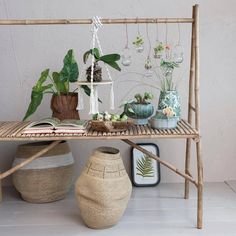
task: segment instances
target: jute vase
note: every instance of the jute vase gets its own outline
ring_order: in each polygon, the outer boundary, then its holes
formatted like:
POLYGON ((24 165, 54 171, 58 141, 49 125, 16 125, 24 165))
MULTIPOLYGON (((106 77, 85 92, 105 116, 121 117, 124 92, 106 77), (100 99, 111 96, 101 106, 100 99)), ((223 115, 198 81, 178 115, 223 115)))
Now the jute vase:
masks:
POLYGON ((131 194, 132 186, 123 164, 119 150, 111 147, 100 147, 94 151, 81 174, 76 183, 76 196, 80 210, 81 216, 87 226, 91 228, 106 228, 115 225, 121 218, 127 206, 131 194))
MULTIPOLYGON (((64 198, 69 190, 71 185, 73 172, 74 160, 68 144, 67 142, 62 142, 42 156, 17 171, 13 175, 13 183, 18 192, 20 193, 22 198, 26 201, 34 203, 43 203, 56 201, 64 198)), ((35 143, 31 143, 18 146, 15 159, 14 158, 13 167, 28 158, 32 156, 32 155, 46 147, 50 142, 39 142, 35 143)))

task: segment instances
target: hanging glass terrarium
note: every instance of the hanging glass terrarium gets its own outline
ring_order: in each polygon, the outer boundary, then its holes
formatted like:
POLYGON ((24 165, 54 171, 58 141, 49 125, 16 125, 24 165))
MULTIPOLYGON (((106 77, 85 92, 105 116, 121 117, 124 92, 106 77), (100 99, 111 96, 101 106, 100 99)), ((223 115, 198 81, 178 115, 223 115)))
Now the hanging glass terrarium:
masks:
POLYGON ((172 53, 173 57, 173 61, 179 64, 183 62, 183 47, 179 44, 175 46, 172 53))
POLYGON ((125 47, 123 50, 121 58, 121 61, 122 65, 126 66, 130 66, 132 62, 130 51, 128 47, 125 47))
POLYGON ((183 47, 181 46, 180 39, 180 26, 178 23, 178 42, 176 46, 174 48, 172 53, 173 55, 173 61, 179 64, 183 62, 183 47))
POLYGON ((159 59, 163 56, 164 48, 165 50, 163 43, 158 41, 157 40, 156 45, 153 49, 154 49, 154 58, 159 59))
POLYGON ((162 58, 163 54, 165 48, 163 43, 160 41, 159 40, 158 24, 156 24, 156 43, 153 49, 154 51, 154 57, 155 59, 159 59, 162 58))
POLYGON ((152 77, 153 73, 152 67, 153 67, 150 57, 148 56, 145 62, 145 66, 144 64, 145 70, 145 77, 152 77))
POLYGON ((144 41, 142 37, 140 36, 142 35, 138 35, 133 43, 133 45, 135 45, 136 52, 141 53, 143 52, 144 48, 144 41))
POLYGON ((131 55, 129 48, 129 44, 128 31, 127 24, 125 24, 126 34, 126 44, 123 50, 121 58, 121 62, 123 66, 130 66, 132 62, 131 55))

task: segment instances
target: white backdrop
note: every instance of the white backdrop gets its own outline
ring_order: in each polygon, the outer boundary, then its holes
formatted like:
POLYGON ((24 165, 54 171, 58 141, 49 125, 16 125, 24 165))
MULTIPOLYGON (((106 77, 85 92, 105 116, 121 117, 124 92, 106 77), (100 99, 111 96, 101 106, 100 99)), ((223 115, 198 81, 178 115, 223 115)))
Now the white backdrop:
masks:
MULTIPOLYGON (((205 181, 222 181, 230 179, 236 179, 236 150, 234 142, 234 136, 236 129, 235 114, 235 91, 236 81, 235 77, 236 47, 235 41, 236 37, 236 4, 235 0, 221 1, 206 0, 202 1, 182 0, 177 1, 165 0, 126 0, 114 1, 102 0, 98 1, 60 0, 0 0, 0 19, 14 18, 19 19, 28 18, 32 19, 45 18, 91 18, 94 14, 105 18, 128 17, 191 17, 192 4, 200 3, 200 35, 201 71, 200 75, 201 111, 201 124, 203 140, 204 177, 205 181)), ((21 120, 28 105, 32 86, 43 69, 49 68, 53 71, 61 69, 63 57, 68 49, 73 48, 82 71, 82 55, 89 46, 90 35, 89 26, 69 25, 64 26, 59 25, 55 26, 0 26, 0 63, 1 79, 0 120, 21 120)), ((159 91, 145 87, 137 87, 129 80, 140 79, 139 75, 130 72, 143 73, 144 60, 147 55, 147 43, 145 25, 140 25, 140 30, 146 42, 146 51, 141 55, 137 55, 132 48, 133 63, 131 67, 122 69, 122 73, 112 72, 113 77, 116 81, 115 87, 116 107, 120 105, 122 98, 129 99, 138 91, 149 90, 156 94, 154 103, 157 103, 159 91)), ((128 172, 130 168, 129 159, 130 151, 127 145, 120 142, 72 141, 71 147, 76 159, 75 179, 78 176, 93 148, 102 145, 110 145, 120 149, 128 172)), ((99 34, 105 53, 121 52, 125 44, 125 25, 106 25, 99 34)), ((178 75, 180 79, 179 88, 184 117, 186 115, 187 83, 189 73, 190 37, 190 26, 181 24, 181 41, 184 47, 185 59, 181 70, 178 75)), ((159 146, 162 158, 175 164, 181 168, 184 168, 184 141, 164 140, 154 140, 159 146)), ((0 170, 3 171, 10 167, 18 143, 7 143, 0 143, 0 170)), ((51 115, 49 107, 50 98, 46 97, 37 112, 31 119, 39 119, 51 115)), ((183 180, 162 167, 162 182, 179 182, 183 180)), ((175 43, 177 39, 177 25, 169 25, 168 42, 175 43)), ((108 90, 103 89, 100 93, 103 103, 100 110, 108 110, 108 90)), ((131 49, 131 43, 137 34, 137 25, 129 25, 128 29, 131 49)), ((155 41, 155 25, 149 25, 149 33, 153 44, 155 41)), ((165 25, 160 25, 159 30, 160 39, 165 40, 165 25)), ((81 113, 81 118, 88 118, 88 108, 87 108, 81 113)), ((5 184, 10 184, 9 177, 5 184)), ((86 103, 88 107, 88 101, 86 97, 86 103)))

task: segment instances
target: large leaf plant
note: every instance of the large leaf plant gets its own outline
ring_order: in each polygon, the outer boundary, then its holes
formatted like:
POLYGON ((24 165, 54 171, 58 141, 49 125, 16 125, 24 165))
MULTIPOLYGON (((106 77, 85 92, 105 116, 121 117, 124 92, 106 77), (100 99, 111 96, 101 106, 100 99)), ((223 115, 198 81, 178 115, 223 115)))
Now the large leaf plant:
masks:
MULTIPOLYGON (((70 90, 70 83, 74 83, 78 80, 79 72, 78 65, 75 59, 74 53, 72 49, 70 49, 64 58, 63 63, 63 67, 60 72, 52 72, 51 76, 48 69, 44 70, 41 74, 35 86, 33 86, 31 94, 31 101, 29 105, 23 120, 25 120, 31 116, 37 109, 40 104, 41 104, 43 97, 44 94, 55 94, 53 95, 69 94, 70 90)), ((88 86, 84 85, 82 86, 81 86, 86 94, 90 97, 90 89, 88 86)))
POLYGON ((109 54, 101 56, 98 48, 93 48, 84 53, 83 60, 86 65, 86 63, 89 57, 89 55, 93 55, 95 59, 95 64, 96 64, 100 61, 101 61, 107 64, 113 68, 119 71, 121 70, 121 69, 118 64, 117 61, 120 60, 120 55, 118 54, 109 54))

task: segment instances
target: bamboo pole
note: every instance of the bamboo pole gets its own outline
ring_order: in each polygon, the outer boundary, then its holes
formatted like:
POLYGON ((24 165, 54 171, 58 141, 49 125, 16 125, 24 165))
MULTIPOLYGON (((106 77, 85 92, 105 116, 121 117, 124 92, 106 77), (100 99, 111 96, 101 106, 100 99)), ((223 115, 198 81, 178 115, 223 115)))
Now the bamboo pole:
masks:
POLYGON ((127 139, 122 139, 122 141, 133 147, 138 150, 147 155, 151 158, 157 161, 161 164, 165 166, 176 173, 184 178, 189 180, 191 182, 197 187, 197 182, 190 176, 179 171, 176 167, 161 159, 157 156, 143 148, 138 145, 127 139))
MULTIPOLYGON (((22 20, 15 19, 11 19, 7 20, 3 19, 0 19, 0 25, 50 25, 63 24, 61 25, 68 24, 90 24, 92 23, 92 19, 34 19, 36 20, 28 19, 20 19, 22 20)), ((120 19, 101 19, 101 23, 104 24, 135 24, 140 23, 138 24, 151 23, 191 23, 193 22, 193 18, 122 18, 120 19)))
MULTIPOLYGON (((191 44, 191 50, 190 69, 189 87, 188 104, 188 122, 191 126, 192 125, 192 121, 193 109, 192 111, 193 105, 193 95, 194 83, 195 63, 195 25, 193 21, 192 25, 191 44)), ((190 167, 191 147, 191 140, 189 137, 186 141, 186 149, 185 168, 185 173, 188 174, 190 173, 190 167)), ((186 178, 185 181, 185 189, 184 198, 187 199, 189 198, 189 182, 186 178)), ((192 14, 192 18, 194 18, 194 12, 195 6, 193 6, 192 14)))
MULTIPOLYGON (((195 127, 199 134, 200 136, 200 114, 199 83, 199 73, 200 69, 199 60, 199 6, 195 5, 194 11, 195 25, 195 37, 196 35, 195 44, 195 95, 195 110, 196 108, 195 117, 195 127)), ((197 164, 198 182, 198 201, 197 220, 197 228, 201 229, 203 224, 203 166, 201 154, 201 141, 199 138, 199 140, 196 144, 197 164)))
POLYGON ((61 142, 61 140, 59 141, 55 141, 53 142, 45 148, 35 154, 31 157, 27 159, 24 161, 23 161, 14 167, 13 167, 7 171, 1 174, 0 175, 0 180, 10 175, 19 169, 23 167, 31 162, 37 158, 41 156, 46 153, 57 145, 61 142))
POLYGON ((0 178, 0 202, 2 202, 2 182, 0 178))

